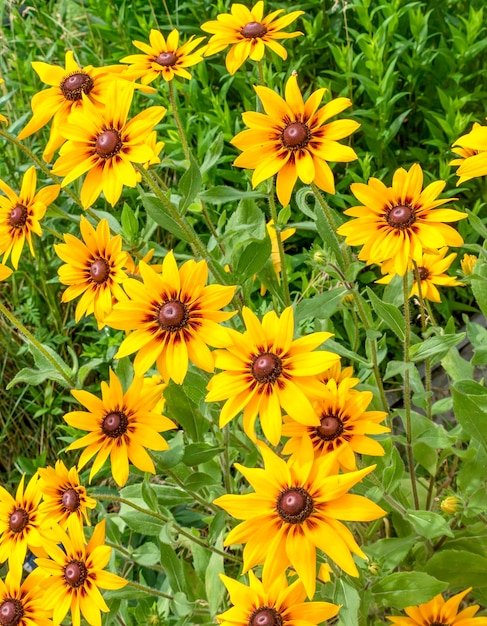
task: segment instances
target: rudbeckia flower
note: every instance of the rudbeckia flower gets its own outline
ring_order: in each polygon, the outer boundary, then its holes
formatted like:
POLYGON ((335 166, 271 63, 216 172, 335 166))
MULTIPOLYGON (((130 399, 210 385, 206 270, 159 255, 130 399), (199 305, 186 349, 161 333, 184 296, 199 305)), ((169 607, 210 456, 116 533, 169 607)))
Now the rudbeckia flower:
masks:
POLYGON ((428 602, 417 606, 406 607, 405 612, 409 617, 386 617, 391 622, 399 626, 487 626, 487 617, 474 617, 479 608, 479 605, 473 605, 459 611, 460 603, 472 588, 470 587, 445 601, 441 593, 428 602))
MULTIPOLYGON (((454 253, 447 255, 448 248, 439 249, 438 253, 429 254, 427 253, 423 254, 421 262, 418 265, 418 270, 420 281, 422 298, 435 302, 441 302, 441 296, 436 286, 447 287, 462 285, 456 278, 445 274, 458 254, 454 253)), ((414 279, 409 297, 419 296, 419 286, 414 273, 414 279)), ((390 273, 375 282, 382 284, 389 284, 395 274, 390 273)), ((382 264, 381 271, 386 274, 393 267, 393 259, 382 264)))
POLYGON ((45 530, 46 526, 39 510, 39 506, 42 496, 38 483, 39 477, 37 473, 29 480, 24 492, 24 483, 25 475, 22 476, 14 497, 9 494, 4 487, 0 487, 0 564, 8 559, 9 569, 13 571, 21 571, 28 548, 36 554, 43 553, 42 549, 46 544, 45 530))
POLYGON ((32 62, 32 66, 43 82, 51 87, 34 95, 31 104, 34 115, 17 137, 22 140, 30 136, 49 123, 53 119, 50 136, 42 157, 48 162, 52 159, 53 153, 64 143, 65 138, 59 131, 60 125, 66 123, 71 112, 83 106, 83 94, 98 109, 104 109, 109 84, 119 76, 123 68, 119 66, 112 66, 96 68, 92 66, 81 67, 75 62, 73 51, 67 51, 65 57, 65 68, 43 62, 32 62))
POLYGON ((313 451, 304 445, 299 456, 287 463, 261 443, 259 447, 264 459, 265 469, 244 467, 239 464, 234 464, 256 491, 241 495, 230 494, 219 497, 214 502, 235 518, 243 520, 226 537, 224 545, 245 544, 243 552, 244 573, 259 564, 263 563, 263 580, 275 580, 290 566, 296 571, 310 599, 314 596, 316 580, 316 548, 320 549, 343 570, 352 576, 358 576, 358 570, 350 553, 366 558, 350 531, 339 521, 371 521, 383 516, 386 512, 364 496, 347 494, 348 490, 373 470, 375 466, 339 475, 335 474, 336 462, 332 454, 321 457, 313 462, 313 451))
POLYGON ((110 559, 111 548, 105 545, 105 520, 96 525, 88 544, 85 544, 82 530, 76 522, 68 524, 69 535, 62 527, 57 527, 56 535, 62 548, 57 545, 50 546, 46 549, 50 558, 35 559, 39 569, 50 576, 40 583, 44 593, 44 603, 53 610, 53 623, 59 626, 70 609, 72 626, 80 626, 80 612, 90 626, 100 626, 101 620, 100 611, 105 612, 110 611, 98 589, 116 590, 124 587, 128 582, 122 578, 104 570, 110 559))
POLYGON ((474 122, 471 132, 459 138, 455 143, 451 150, 461 157, 451 161, 449 165, 458 165, 457 174, 459 178, 457 186, 473 178, 487 175, 487 127, 474 122))
POLYGON ((271 89, 261 86, 254 87, 262 103, 265 113, 245 112, 242 116, 244 123, 250 128, 236 135, 230 142, 244 152, 234 162, 235 166, 255 170, 252 177, 252 184, 254 188, 259 184, 277 173, 276 193, 280 202, 284 207, 289 204, 293 189, 298 177, 305 184, 315 183, 319 188, 331 194, 335 193, 333 174, 327 162, 347 162, 355 160, 357 156, 353 149, 336 141, 350 136, 360 125, 352 120, 338 120, 325 124, 328 119, 338 114, 351 105, 351 101, 346 98, 337 98, 318 108, 326 90, 323 88, 316 91, 304 102, 295 75, 291 75, 286 84, 284 99, 271 89))
POLYGON ((150 45, 136 40, 131 43, 145 54, 130 55, 121 59, 121 63, 130 63, 129 67, 125 70, 124 75, 133 79, 140 79, 142 84, 147 85, 160 76, 166 81, 170 81, 176 76, 188 79, 192 78, 191 74, 185 69, 202 61, 203 50, 193 52, 196 47, 203 41, 204 37, 196 38, 192 35, 185 44, 179 46, 179 34, 177 30, 173 29, 166 40, 160 31, 152 29, 149 36, 150 45))
POLYGON ((279 9, 264 17, 264 1, 259 1, 250 10, 243 4, 232 4, 230 14, 221 14, 217 16, 217 20, 206 22, 201 26, 202 30, 213 35, 205 48, 205 57, 224 50, 227 46, 232 45, 226 57, 226 68, 230 74, 234 74, 248 58, 255 61, 259 61, 263 58, 266 46, 284 60, 287 58, 287 51, 277 40, 295 37, 304 34, 298 31, 290 33, 280 32, 305 12, 295 11, 279 18, 278 17, 285 9, 279 9))
POLYGON ((128 262, 128 254, 122 251, 122 239, 120 235, 111 238, 107 219, 102 219, 95 230, 88 220, 82 216, 80 226, 83 242, 69 233, 64 235, 65 244, 54 245, 56 253, 65 263, 58 270, 59 277, 62 284, 69 285, 62 295, 62 302, 68 302, 81 295, 75 311, 75 319, 77 323, 84 314, 94 313, 99 328, 103 328, 105 317, 112 311, 113 301, 125 300, 126 296, 120 285, 127 275, 122 269, 128 262))
POLYGON ((344 368, 341 367, 341 363, 340 360, 335 363, 318 378, 322 381, 326 383, 331 380, 335 381, 338 386, 343 380, 348 380, 348 384, 350 388, 356 386, 360 381, 360 379, 353 377, 353 367, 349 366, 344 368))
POLYGON ((90 474, 90 480, 101 468, 109 455, 113 477, 120 487, 127 482, 129 471, 129 461, 143 472, 155 473, 154 465, 145 448, 153 450, 168 450, 167 441, 158 433, 177 427, 171 420, 157 412, 155 408, 160 400, 160 390, 155 386, 151 389, 144 385, 144 380, 136 376, 125 394, 117 376, 110 369, 110 383, 101 382, 102 399, 84 390, 72 390, 72 394, 88 411, 73 411, 64 415, 64 420, 70 425, 81 430, 89 431, 89 434, 70 444, 66 450, 85 448, 80 457, 77 468, 81 470, 92 457, 96 456, 90 474))
POLYGON ((379 424, 386 418, 386 413, 381 411, 365 411, 373 398, 372 392, 355 390, 351 388, 354 383, 352 378, 346 378, 338 385, 334 379, 328 382, 319 400, 314 403, 314 407, 320 421, 318 426, 306 426, 286 416, 282 432, 283 436, 290 437, 283 449, 283 454, 299 454, 303 437, 310 440, 316 457, 337 451, 336 460, 344 471, 357 470, 355 453, 382 457, 385 453, 379 442, 366 435, 388 433, 390 429, 379 424))
POLYGON ((234 312, 224 312, 220 310, 230 302, 235 292, 235 286, 205 285, 208 277, 208 267, 205 261, 196 262, 190 259, 179 268, 171 250, 164 258, 161 275, 141 261, 138 265, 143 283, 135 279, 127 279, 123 284, 129 300, 115 305, 105 322, 111 327, 132 332, 122 343, 114 358, 120 358, 138 352, 133 363, 136 375, 142 375, 156 362, 160 374, 166 380, 172 379, 178 384, 182 383, 187 372, 189 360, 205 371, 213 372, 214 368, 214 358, 208 346, 223 347, 231 343, 228 330, 219 324, 233 316, 234 312))
POLYGON ((46 517, 50 524, 57 524, 65 529, 70 518, 75 517, 82 528, 84 522, 89 525, 88 509, 96 508, 96 500, 87 496, 85 487, 81 485, 78 473, 75 467, 68 469, 61 460, 57 460, 55 467, 39 468, 38 472, 40 477, 39 488, 43 496, 39 509, 40 513, 46 517))
POLYGON ((275 580, 261 582, 250 570, 248 586, 221 574, 220 577, 228 591, 233 605, 229 610, 217 616, 218 622, 223 626, 296 626, 315 626, 336 615, 341 607, 327 602, 304 602, 307 594, 300 579, 288 586, 285 574, 280 575, 275 580))
POLYGON ((60 190, 60 185, 51 185, 43 188, 36 193, 36 187, 37 179, 35 167, 31 166, 24 175, 20 191, 17 195, 4 181, 0 179, 0 189, 6 196, 0 196, 0 254, 3 254, 3 264, 11 254, 13 267, 17 269, 24 244, 26 239, 33 257, 35 255, 32 243, 32 233, 42 236, 40 221, 44 216, 48 206, 58 197, 60 190))
POLYGON ((255 440, 255 421, 259 414, 263 434, 274 446, 280 441, 282 420, 281 407, 300 423, 319 427, 319 419, 313 408, 310 398, 318 398, 322 392, 324 385, 318 381, 318 375, 326 370, 339 359, 338 355, 325 351, 313 351, 332 335, 326 332, 316 332, 293 341, 294 327, 293 311, 291 307, 285 309, 280 318, 272 311, 266 314, 261 322, 249 308, 243 307, 243 316, 247 330, 243 334, 231 330, 233 344, 226 349, 215 351, 215 366, 225 371, 214 376, 208 386, 207 402, 226 400, 220 415, 220 427, 224 426, 243 409, 243 429, 251 439, 255 440))
POLYGON ((392 187, 387 187, 377 178, 370 178, 368 184, 356 183, 351 184, 351 191, 363 205, 347 209, 344 214, 357 218, 339 226, 336 232, 346 237, 346 243, 351 246, 363 245, 358 258, 369 264, 375 263, 379 264, 391 258, 391 271, 402 276, 407 272, 413 260, 420 266, 423 253, 433 251, 446 246, 461 246, 464 241, 456 230, 442 222, 453 222, 466 218, 467 214, 450 209, 436 209, 440 206, 456 198, 436 199, 446 185, 445 181, 437 181, 430 184, 423 190, 423 173, 420 164, 415 164, 407 171, 401 167, 394 173, 392 187))
POLYGON ((155 157, 154 152, 147 142, 155 126, 164 116, 166 109, 160 106, 149 107, 127 122, 127 119, 135 88, 131 83, 113 82, 107 92, 105 109, 99 110, 83 93, 83 107, 71 113, 68 123, 62 125, 59 130, 68 141, 62 146, 59 157, 54 164, 53 173, 64 177, 62 183, 63 187, 88 172, 81 189, 81 203, 85 209, 91 206, 103 191, 108 202, 113 206, 119 199, 124 185, 135 188, 137 181, 137 172, 132 163, 146 163, 155 157))
POLYGON ((7 626, 52 626, 52 609, 47 608, 44 601, 44 590, 39 587, 39 583, 46 578, 46 574, 37 568, 21 583, 21 570, 9 571, 4 581, 0 578, 0 623, 7 626))

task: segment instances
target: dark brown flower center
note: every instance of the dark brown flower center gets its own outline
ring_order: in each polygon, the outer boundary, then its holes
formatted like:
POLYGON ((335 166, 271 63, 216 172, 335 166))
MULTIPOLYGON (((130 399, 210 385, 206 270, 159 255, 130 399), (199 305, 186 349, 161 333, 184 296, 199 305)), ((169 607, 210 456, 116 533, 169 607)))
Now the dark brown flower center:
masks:
POLYGON ((175 65, 178 59, 178 57, 172 52, 163 52, 157 56, 153 61, 163 67, 170 67, 175 65))
POLYGON ((316 434, 322 439, 326 441, 333 440, 340 436, 343 432, 343 422, 338 416, 329 414, 331 415, 324 415, 321 417, 320 424, 316 429, 316 434))
POLYGON ((76 560, 72 560, 65 566, 64 571, 64 578, 68 585, 75 588, 80 587, 85 581, 87 577, 88 572, 84 562, 76 560))
POLYGON ((283 626, 283 620, 279 612, 272 608, 264 606, 255 610, 251 615, 248 622, 248 626, 283 626))
POLYGON ((88 74, 81 72, 75 72, 61 81, 60 88, 66 100, 75 101, 82 99, 82 93, 88 94, 94 86, 94 83, 92 79, 88 74))
POLYGON ((158 309, 157 320, 161 328, 169 332, 175 332, 185 327, 189 320, 189 313, 185 304, 178 300, 172 300, 165 303, 158 309))
POLYGON ((282 373, 282 363, 280 358, 276 355, 272 353, 261 353, 254 358, 251 367, 252 374, 259 383, 274 383, 282 373))
POLYGON ((98 135, 95 144, 95 153, 102 158, 110 158, 119 152, 122 146, 122 142, 119 133, 113 129, 109 129, 98 135))
POLYGON ((430 274, 428 268, 424 267, 418 267, 417 270, 421 281, 427 280, 430 274))
POLYGON ((449 626, 449 624, 448 623, 435 621, 435 622, 430 623, 430 625, 428 626, 449 626))
POLYGON ((110 272, 109 263, 104 259, 99 258, 91 264, 89 272, 92 280, 96 283, 100 284, 104 282, 108 279, 110 272))
POLYGON ((311 136, 308 126, 301 122, 296 121, 288 124, 281 134, 281 140, 284 146, 285 147, 292 150, 296 150, 304 147, 309 143, 311 136))
POLYGON ((28 215, 28 211, 26 207, 21 204, 17 204, 11 211, 8 220, 9 225, 14 228, 21 228, 25 225, 28 215))
POLYGON ((415 213, 412 207, 405 205, 398 205, 389 210, 386 216, 387 223, 394 228, 401 229, 408 228, 415 220, 415 213))
POLYGON ((17 533, 22 531, 27 525, 29 520, 29 516, 27 512, 22 508, 18 508, 10 515, 9 522, 9 527, 12 532, 17 533))
POLYGON ((259 22, 249 22, 244 26, 240 32, 246 38, 251 39, 255 38, 262 37, 268 32, 266 26, 259 22))
POLYGON ((0 626, 17 626, 21 619, 24 614, 23 605, 19 600, 10 598, 3 601, 0 606, 0 626))
POLYGON ((306 490, 300 487, 293 487, 285 490, 280 493, 277 502, 277 511, 281 518, 286 522, 293 524, 301 523, 309 517, 313 510, 313 499, 306 490))
POLYGON ((71 513, 77 511, 80 505, 80 498, 78 492, 73 488, 69 488, 64 491, 62 498, 62 503, 65 509, 71 513))
POLYGON ((127 429, 128 425, 128 419, 125 413, 119 411, 115 411, 107 414, 103 419, 101 427, 105 435, 111 438, 115 438, 119 437, 125 433, 127 429))

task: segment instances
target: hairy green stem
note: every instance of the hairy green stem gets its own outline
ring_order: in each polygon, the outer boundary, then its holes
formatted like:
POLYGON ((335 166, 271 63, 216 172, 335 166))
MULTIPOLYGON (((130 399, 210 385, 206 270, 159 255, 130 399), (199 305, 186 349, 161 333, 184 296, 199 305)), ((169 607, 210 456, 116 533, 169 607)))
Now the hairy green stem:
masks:
POLYGON ((279 255, 281 266, 282 286, 284 301, 287 307, 291 306, 291 299, 289 289, 289 284, 287 275, 286 264, 283 242, 282 242, 280 226, 278 224, 278 217, 274 194, 274 183, 272 179, 268 186, 268 197, 271 216, 276 234, 279 255))
POLYGON ((204 548, 209 550, 234 562, 241 563, 241 559, 233 556, 212 546, 185 530, 174 521, 159 513, 139 506, 127 499, 117 496, 101 494, 93 494, 92 492, 91 496, 98 500, 104 500, 124 504, 137 511, 154 518, 165 524, 169 522, 176 532, 204 548))
POLYGON ((197 502, 215 512, 221 511, 217 506, 207 502, 205 499, 200 496, 195 492, 187 489, 184 485, 183 481, 180 480, 176 474, 172 472, 170 468, 165 469, 166 474, 171 477, 177 485, 189 495, 197 502))
POLYGON ((417 490, 412 442, 411 402, 411 398, 410 379, 408 366, 410 361, 409 355, 410 345, 411 326, 409 300, 409 293, 408 276, 406 273, 403 278, 404 312, 405 328, 404 351, 404 361, 406 366, 404 372, 404 404, 406 424, 406 448, 413 499, 415 508, 419 510, 419 502, 417 490))
MULTIPOLYGON (((415 261, 413 261, 414 275, 418 288, 418 297, 420 304, 421 325, 422 327, 423 339, 427 329, 427 313, 424 299, 422 293, 421 277, 418 266, 415 261)), ((425 358, 425 389, 427 393, 427 405, 426 410, 427 416, 431 421, 432 417, 432 400, 431 367, 431 358, 425 358)))
POLYGON ((168 594, 166 594, 155 589, 135 582, 136 581, 127 581, 128 586, 130 586, 143 592, 150 596, 156 596, 164 598, 173 601, 174 597, 168 594))
POLYGON ((8 319, 12 326, 18 329, 22 335, 26 338, 27 342, 32 344, 62 377, 70 388, 75 388, 75 380, 68 376, 62 368, 43 346, 34 336, 18 319, 13 313, 6 308, 4 304, 0 301, 0 312, 8 319))
POLYGON ((188 161, 190 158, 190 153, 188 144, 179 114, 174 85, 173 86, 173 81, 169 81, 168 87, 169 93, 169 99, 170 99, 173 116, 177 127, 185 157, 188 161))

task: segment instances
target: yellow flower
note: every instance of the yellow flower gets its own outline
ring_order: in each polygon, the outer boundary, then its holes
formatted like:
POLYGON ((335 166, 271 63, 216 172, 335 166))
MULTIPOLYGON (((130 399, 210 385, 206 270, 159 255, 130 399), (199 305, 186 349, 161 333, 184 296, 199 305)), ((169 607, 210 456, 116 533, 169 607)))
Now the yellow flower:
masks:
POLYGON ((13 272, 10 268, 5 265, 1 264, 0 265, 0 281, 6 280, 6 279, 10 277, 13 272))
POLYGON ((352 378, 346 378, 338 385, 334 379, 328 382, 319 400, 313 404, 320 422, 318 426, 306 426, 286 416, 282 432, 283 436, 290 437, 283 449, 283 454, 298 454, 304 437, 310 440, 316 457, 337 451, 336 459, 341 469, 348 471, 357 470, 355 454, 365 454, 373 456, 383 456, 385 452, 380 443, 366 435, 388 433, 390 429, 379 424, 386 418, 386 413, 381 411, 365 411, 373 398, 372 392, 350 389, 354 383, 352 378))
POLYGON ((254 87, 263 105, 265 113, 245 112, 242 116, 244 123, 250 128, 236 135, 230 142, 244 152, 233 162, 235 166, 255 170, 252 177, 253 187, 277 173, 276 189, 278 198, 283 206, 289 205, 292 192, 298 177, 305 184, 315 183, 319 188, 329 193, 335 193, 334 178, 327 161, 348 162, 357 158, 353 149, 348 146, 339 144, 337 140, 347 137, 359 127, 358 123, 352 120, 339 120, 325 124, 327 120, 352 105, 348 98, 337 98, 317 109, 326 90, 323 88, 316 91, 304 102, 298 85, 296 75, 292 75, 287 81, 284 99, 271 89, 261 86, 254 87))
POLYGON ((10 495, 4 487, 0 486, 0 564, 8 560, 10 570, 17 572, 21 571, 28 548, 36 554, 42 554, 46 543, 45 532, 46 526, 39 510, 39 505, 42 495, 38 485, 39 474, 34 474, 27 485, 24 493, 24 474, 21 479, 16 492, 15 498, 10 495))
POLYGON ((321 550, 344 571, 352 576, 359 576, 351 553, 366 558, 350 532, 339 520, 354 521, 370 521, 382 517, 385 513, 379 506, 362 496, 347 494, 348 490, 376 467, 374 466, 336 476, 334 472, 336 462, 332 455, 323 456, 313 462, 313 450, 304 446, 293 462, 283 460, 260 442, 259 447, 264 459, 265 469, 243 467, 239 464, 234 464, 256 491, 242 495, 227 494, 213 501, 235 518, 244 520, 233 529, 225 539, 224 545, 246 544, 243 552, 244 572, 263 562, 263 579, 276 580, 289 565, 296 571, 310 599, 314 596, 316 579, 316 547, 321 550))
POLYGON ((216 21, 208 21, 201 26, 202 30, 213 35, 206 46, 204 54, 208 56, 224 50, 227 46, 232 45, 226 57, 226 68, 230 74, 234 74, 248 57, 254 61, 259 61, 263 58, 266 46, 285 61, 287 57, 287 50, 275 40, 295 37, 304 34, 298 31, 290 33, 280 32, 305 12, 295 11, 276 19, 285 9, 280 9, 272 12, 264 18, 264 1, 258 1, 250 10, 243 4, 233 4, 231 8, 231 14, 219 14, 216 21))
POLYGON ((457 512, 459 508, 460 502, 460 498, 453 496, 448 496, 441 502, 440 507, 443 512, 447 514, 451 515, 457 512))
POLYGON ((470 254, 464 254, 464 255, 460 262, 461 268, 464 274, 467 276, 473 273, 476 264, 478 260, 477 256, 470 254))
POLYGON ((288 586, 285 574, 281 574, 271 581, 260 581, 250 570, 248 586, 221 574, 220 577, 229 592, 231 604, 235 605, 225 612, 217 616, 218 622, 224 626, 293 626, 299 622, 299 626, 314 626, 338 614, 340 606, 326 602, 304 602, 306 595, 302 582, 298 580, 288 586))
POLYGON ((462 136, 456 141, 452 150, 462 158, 452 160, 449 165, 459 165, 456 173, 460 177, 457 183, 457 187, 464 182, 476 177, 487 175, 487 126, 482 126, 478 123, 474 123, 471 132, 462 136))
POLYGON ((164 116, 166 109, 160 106, 149 107, 127 122, 127 118, 134 92, 133 84, 113 81, 107 92, 105 109, 99 110, 83 93, 83 107, 70 113, 69 123, 61 125, 60 131, 68 141, 62 147, 52 170, 54 174, 65 177, 62 183, 63 187, 88 172, 81 189, 81 203, 85 209, 91 206, 103 191, 108 202, 113 206, 119 199, 124 185, 135 188, 137 181, 137 172, 132 163, 146 163, 155 157, 154 152, 147 142, 154 127, 164 116))
MULTIPOLYGON (((266 228, 271 241, 271 260, 279 282, 280 282, 281 262, 278 245, 277 234, 273 220, 271 220, 266 224, 266 228)), ((296 228, 286 228, 280 231, 280 237, 282 242, 286 241, 289 238, 296 232, 296 228)), ((262 283, 260 291, 261 295, 264 296, 266 292, 266 287, 262 283)))
POLYGON ((129 461, 142 471, 155 473, 154 465, 145 448, 153 450, 168 450, 168 444, 159 433, 176 427, 173 422, 155 410, 160 398, 160 391, 156 386, 149 390, 141 377, 135 377, 125 395, 118 377, 110 369, 110 383, 101 382, 102 399, 84 390, 73 390, 72 394, 88 411, 73 411, 64 415, 65 421, 70 425, 81 430, 89 431, 89 434, 70 444, 66 450, 86 448, 81 454, 77 469, 82 469, 91 458, 96 455, 90 474, 90 480, 101 468, 110 455, 112 474, 119 487, 127 482, 129 471, 129 461))
POLYGON ((50 576, 39 584, 44 590, 44 604, 53 609, 53 623, 58 626, 70 609, 73 626, 80 626, 80 612, 90 626, 100 626, 101 622, 100 611, 108 612, 109 610, 98 588, 112 590, 119 589, 126 585, 127 581, 120 577, 104 570, 110 558, 111 548, 105 545, 105 520, 96 525, 88 544, 85 544, 83 533, 78 523, 70 521, 68 525, 69 534, 59 526, 56 531, 58 542, 62 544, 62 548, 56 545, 46 548, 50 558, 36 558, 36 563, 41 571, 50 576))
POLYGON ((196 38, 192 35, 184 45, 179 46, 179 34, 177 30, 173 29, 166 40, 160 31, 152 29, 149 36, 150 45, 140 41, 132 41, 133 45, 145 54, 130 55, 121 59, 121 63, 129 63, 130 65, 125 71, 125 75, 133 79, 141 79, 142 84, 147 85, 160 76, 166 81, 170 81, 176 76, 188 79, 192 78, 191 74, 185 69, 202 61, 203 49, 193 52, 196 47, 203 41, 204 37, 196 38))
POLYGON ((168 383, 160 376, 155 374, 150 377, 145 377, 144 379, 143 394, 145 390, 151 390, 151 391, 155 388, 157 389, 160 395, 159 399, 153 410, 156 412, 161 413, 165 410, 165 403, 164 392, 168 385, 168 383))
POLYGON ((113 301, 125 300, 126 296, 120 285, 127 276, 122 268, 127 265, 128 254, 122 251, 122 239, 120 235, 110 238, 110 231, 107 219, 102 219, 95 230, 85 217, 81 216, 80 226, 83 242, 69 233, 64 235, 65 244, 54 245, 56 253, 65 263, 58 270, 59 277, 62 284, 69 285, 62 295, 62 302, 68 302, 81 295, 75 311, 75 319, 77 323, 84 314, 94 313, 99 329, 103 328, 105 317, 112 311, 113 301))
POLYGON ((424 251, 430 252, 445 246, 462 246, 463 238, 450 226, 443 223, 456 221, 466 218, 466 214, 450 209, 435 209, 439 206, 456 199, 436 199, 446 185, 445 181, 437 181, 430 184, 423 190, 423 173, 419 164, 414 164, 409 171, 401 168, 394 173, 392 187, 387 187, 378 179, 370 178, 368 184, 356 183, 351 185, 352 192, 364 205, 351 208, 344 213, 356 218, 340 226, 336 232, 346 237, 346 243, 351 246, 364 245, 358 257, 369 264, 374 263, 380 264, 385 261, 391 259, 391 271, 402 276, 407 272, 413 260, 420 266, 424 251))
POLYGON ((473 605, 458 612, 460 604, 463 599, 471 589, 471 587, 445 601, 441 594, 437 595, 430 602, 414 606, 408 607, 404 610, 409 617, 387 617, 391 622, 399 626, 487 626, 487 617, 473 617, 479 608, 479 605, 473 605))
POLYGON ((21 583, 21 570, 9 571, 4 581, 0 578, 0 624, 7 626, 52 626, 52 609, 46 608, 44 600, 44 590, 40 588, 39 584, 47 576, 37 568, 21 583))
POLYGON ((65 68, 41 62, 32 62, 32 66, 43 82, 51 87, 34 95, 31 104, 33 112, 33 117, 17 137, 22 140, 33 134, 53 120, 50 136, 42 157, 49 163, 54 153, 66 140, 60 132, 60 126, 66 123, 70 114, 83 106, 83 94, 98 109, 104 108, 108 87, 124 68, 117 66, 95 68, 91 66, 81 67, 75 62, 73 51, 67 51, 65 57, 65 68))
POLYGON ((230 344, 229 331, 218 323, 233 317, 233 313, 219 310, 230 303, 236 288, 232 286, 211 285, 205 286, 208 276, 208 267, 205 261, 186 261, 179 270, 171 250, 163 260, 162 274, 156 273, 153 268, 140 261, 139 268, 143 282, 129 278, 124 283, 124 288, 128 295, 129 301, 117 303, 105 322, 111 327, 132 332, 122 343, 114 358, 121 358, 137 351, 134 363, 135 373, 140 377, 156 362, 160 374, 166 380, 172 379, 177 383, 182 383, 187 372, 189 359, 201 369, 212 372, 214 368, 214 357, 207 345, 221 348, 230 344))
MULTIPOLYGON (((450 266, 456 257, 456 252, 446 256, 448 248, 444 247, 434 254, 423 253, 421 262, 418 265, 418 271, 420 279, 421 291, 422 298, 435 302, 441 302, 441 297, 436 285, 443 287, 450 286, 456 286, 464 284, 454 278, 444 273, 450 266)), ((415 273, 411 291, 408 297, 419 296, 419 287, 416 278, 415 273)), ((394 260, 392 259, 382 264, 381 271, 385 273, 393 268, 394 260)), ((390 273, 375 282, 382 284, 389 284, 395 274, 390 273)))
POLYGON ((11 254, 13 267, 17 269, 24 244, 26 239, 33 257, 35 255, 32 243, 32 232, 41 237, 42 233, 40 221, 44 216, 48 206, 59 196, 60 185, 51 185, 43 188, 36 193, 36 187, 37 179, 35 167, 33 165, 25 172, 19 194, 15 193, 4 181, 0 179, 0 189, 6 196, 0 196, 0 254, 4 253, 3 264, 11 254))
POLYGON ((331 580, 331 575, 333 572, 331 568, 328 563, 324 563, 319 567, 318 577, 321 581, 326 582, 330 582, 331 580))
POLYGON ((40 477, 39 488, 43 496, 43 500, 39 508, 40 514, 45 516, 50 524, 58 524, 65 529, 71 516, 77 519, 82 528, 83 520, 89 525, 88 509, 96 508, 96 500, 87 496, 85 487, 81 485, 77 471, 74 466, 68 470, 62 461, 58 459, 54 467, 39 468, 38 472, 40 477))
POLYGON ((341 382, 346 379, 350 379, 348 383, 350 388, 356 386, 360 382, 360 378, 353 378, 353 367, 349 366, 350 367, 341 368, 341 363, 339 359, 328 369, 321 375, 319 376, 320 380, 326 383, 331 380, 335 380, 338 386, 341 382))
MULTIPOLYGON (((0 122, 8 123, 8 121, 6 117, 0 114, 0 122)), ((2 79, 0 79, 0 84, 3 84, 4 82, 4 80, 2 79)))
POLYGON ((255 441, 255 421, 259 414, 263 434, 274 446, 280 441, 282 420, 281 407, 299 422, 311 426, 319 426, 319 420, 310 401, 310 397, 318 398, 323 391, 323 384, 319 382, 317 376, 339 359, 338 355, 325 351, 312 351, 332 335, 326 332, 313 333, 293 341, 294 327, 293 311, 291 307, 285 309, 280 318, 272 311, 266 314, 261 322, 249 308, 243 307, 243 316, 247 330, 242 334, 230 330, 233 344, 225 350, 216 350, 215 355, 216 367, 225 371, 214 376, 208 386, 207 402, 226 400, 220 415, 220 427, 224 426, 240 412, 244 410, 243 423, 245 433, 255 441))
MULTIPOLYGON (((152 131, 148 137, 146 141, 147 145, 151 148, 153 152, 153 156, 150 160, 143 164, 144 169, 149 169, 150 165, 156 164, 161 162, 159 155, 166 143, 162 141, 157 141, 157 135, 156 131, 152 131)), ((137 176, 141 176, 139 172, 137 176)))

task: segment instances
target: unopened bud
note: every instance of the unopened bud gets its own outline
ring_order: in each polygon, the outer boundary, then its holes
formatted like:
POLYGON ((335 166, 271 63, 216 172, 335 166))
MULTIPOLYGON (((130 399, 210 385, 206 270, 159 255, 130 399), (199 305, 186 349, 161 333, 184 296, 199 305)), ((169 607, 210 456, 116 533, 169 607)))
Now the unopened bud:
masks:
POLYGON ((465 275, 470 275, 473 273, 475 265, 478 259, 478 257, 474 255, 470 254, 464 254, 464 258, 460 261, 462 270, 465 275))
POLYGON ((442 511, 447 514, 451 515, 457 512, 460 502, 459 498, 452 496, 448 496, 442 501, 440 506, 442 511))

